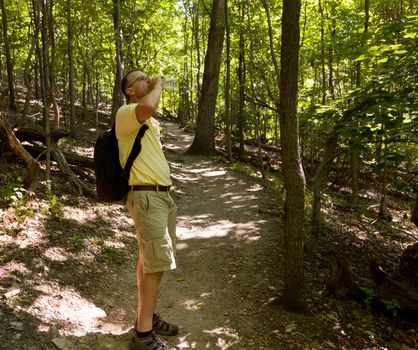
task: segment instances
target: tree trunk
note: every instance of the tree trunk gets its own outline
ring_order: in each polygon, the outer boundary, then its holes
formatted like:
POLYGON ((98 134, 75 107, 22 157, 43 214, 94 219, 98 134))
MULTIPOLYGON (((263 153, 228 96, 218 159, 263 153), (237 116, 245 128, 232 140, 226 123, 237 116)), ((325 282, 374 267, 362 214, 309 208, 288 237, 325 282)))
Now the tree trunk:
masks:
POLYGON ((69 87, 70 121, 71 137, 75 138, 77 133, 76 130, 76 124, 75 101, 74 66, 73 38, 73 34, 71 6, 71 0, 67 0, 67 17, 68 47, 69 73, 69 87))
MULTIPOLYGON (((326 179, 326 168, 327 164, 337 157, 342 151, 335 151, 337 147, 337 135, 334 128, 333 132, 330 135, 327 140, 323 157, 315 173, 313 181, 312 215, 311 218, 311 234, 316 235, 319 233, 321 224, 320 216, 321 208, 321 188, 326 179)), ((310 253, 315 251, 315 246, 311 245, 311 250, 306 251, 310 253)))
POLYGON ((55 72, 56 60, 56 50, 55 39, 53 18, 53 14, 54 0, 49 0, 48 12, 48 32, 50 44, 50 52, 49 75, 50 80, 49 85, 49 95, 50 93, 49 99, 52 104, 52 108, 54 116, 54 121, 53 125, 54 129, 59 129, 61 121, 60 120, 60 115, 58 105, 55 96, 55 84, 56 76, 55 72))
POLYGON ((225 0, 214 0, 212 10, 207 51, 205 59, 205 65, 202 88, 202 93, 199 102, 199 108, 197 122, 196 134, 192 144, 188 151, 189 153, 210 154, 214 153, 215 149, 214 134, 214 119, 218 87, 219 75, 224 37, 225 29, 225 0))
MULTIPOLYGON (((199 30, 199 22, 200 24, 199 17, 199 7, 197 1, 193 6, 193 10, 195 14, 194 19, 194 32, 195 46, 196 44, 195 50, 197 54, 197 63, 196 84, 196 100, 200 102, 202 89, 201 84, 201 54, 199 30)), ((191 100, 191 110, 192 112, 191 114, 194 127, 196 124, 196 119, 195 121, 196 115, 195 105, 193 97, 191 100)), ((192 80, 190 84, 192 87, 192 80)), ((193 74, 191 72, 191 77, 193 74)))
POLYGON ((383 170, 381 174, 380 185, 381 195, 380 200, 379 211, 378 216, 383 219, 386 220, 391 221, 391 218, 392 219, 387 206, 387 184, 388 170, 387 161, 385 160, 384 159, 383 170))
POLYGON ((328 86, 331 99, 333 100, 335 99, 334 78, 334 70, 333 63, 334 59, 333 54, 334 54, 333 49, 334 42, 336 34, 336 22, 335 3, 331 1, 331 15, 330 38, 330 44, 328 50, 328 61, 329 75, 328 86))
MULTIPOLYGON (((35 98, 39 100, 40 98, 41 100, 41 96, 40 77, 39 79, 40 71, 40 67, 39 54, 38 54, 40 50, 39 45, 39 36, 36 42, 36 54, 37 52, 34 62, 34 88, 35 98)), ((34 0, 35 7, 38 0, 34 0)), ((38 17, 38 21, 40 24, 40 20, 38 17)))
POLYGON ((351 154, 351 176, 352 198, 352 204, 351 202, 352 207, 356 208, 358 206, 359 200, 359 186, 358 182, 359 174, 359 166, 360 160, 358 151, 352 151, 351 154))
POLYGON ((225 96, 224 94, 225 102, 225 122, 226 126, 225 130, 226 140, 226 146, 228 158, 229 162, 233 160, 232 150, 231 129, 230 106, 230 31, 229 10, 228 5, 226 0, 225 2, 225 16, 226 38, 226 60, 225 67, 226 65, 225 84, 224 90, 225 96))
MULTIPOLYGON (((245 120, 244 113, 245 85, 244 87, 245 81, 245 43, 243 29, 240 25, 239 42, 239 56, 238 73, 237 71, 238 79, 239 90, 238 113, 238 128, 239 150, 239 158, 242 158, 244 154, 244 132, 245 120)), ((245 5, 241 4, 240 15, 240 23, 243 23, 244 19, 244 6, 245 5)))
MULTIPOLYGON (((180 96, 181 97, 179 102, 177 119, 179 123, 182 128, 186 127, 191 115, 190 108, 190 97, 189 90, 190 92, 189 65, 189 60, 184 60, 183 65, 183 71, 182 73, 183 77, 180 82, 179 86, 180 96)), ((184 39, 184 56, 188 57, 192 50, 189 44, 189 34, 187 29, 189 21, 188 10, 189 2, 184 3, 185 16, 183 25, 184 39)), ((194 31, 193 15, 190 15, 191 19, 194 31)))
POLYGON ((280 72, 275 52, 273 31, 271 21, 270 9, 266 0, 261 0, 263 6, 266 12, 267 18, 269 37, 270 51, 276 77, 280 77, 280 72))
POLYGON ((23 75, 25 85, 27 89, 23 113, 23 117, 29 115, 30 111, 30 105, 31 91, 32 89, 30 81, 30 68, 31 60, 35 50, 38 45, 40 27, 39 24, 40 23, 39 16, 39 12, 37 12, 36 5, 34 1, 32 1, 33 12, 34 24, 34 32, 30 49, 25 63, 25 67, 23 75))
MULTIPOLYGON (((352 193, 352 206, 357 208, 359 200, 359 186, 358 181, 360 169, 360 156, 358 151, 351 151, 351 171, 352 177, 351 181, 352 193)), ((364 24, 363 41, 364 43, 366 33, 368 32, 369 22, 369 18, 370 0, 365 0, 365 17, 364 24)), ((356 63, 356 88, 360 88, 362 79, 361 76, 361 60, 356 63)))
POLYGON ((95 109, 94 107, 95 113, 95 121, 96 129, 96 133, 98 136, 100 132, 99 121, 99 109, 100 89, 100 76, 99 69, 100 68, 96 67, 95 78, 96 79, 95 88, 96 93, 95 100, 95 109))
POLYGON ((26 164, 27 168, 27 174, 23 184, 28 187, 34 181, 38 174, 39 170, 39 164, 21 144, 14 133, 9 123, 4 117, 0 115, 0 132, 6 137, 9 147, 15 155, 24 160, 26 164))
POLYGON ((50 129, 50 120, 49 111, 50 103, 49 96, 50 98, 49 89, 50 89, 49 82, 50 82, 49 75, 49 45, 48 24, 49 4, 48 0, 37 0, 38 7, 42 15, 41 25, 42 24, 41 34, 42 38, 42 50, 39 51, 40 71, 40 76, 42 89, 43 113, 44 128, 46 137, 46 161, 45 178, 48 182, 50 179, 50 154, 51 150, 50 129))
POLYGON ((116 116, 116 112, 122 104, 123 100, 121 94, 121 85, 123 66, 123 46, 121 26, 121 0, 113 0, 113 17, 115 34, 116 56, 116 74, 114 88, 113 93, 112 104, 111 123, 112 125, 116 116))
POLYGON ((412 212, 411 221, 413 223, 418 227, 418 188, 417 190, 415 202, 414 208, 412 212))
MULTIPOLYGON (((261 0, 263 6, 266 12, 269 31, 270 52, 273 64, 275 71, 275 76, 279 78, 278 81, 280 80, 280 72, 274 47, 274 39, 272 26, 271 22, 271 18, 270 9, 266 0, 261 0)), ((279 142, 278 129, 278 118, 276 113, 274 123, 274 132, 275 144, 277 147, 279 142)), ((267 84, 267 88, 269 96, 274 102, 277 108, 279 107, 279 100, 274 96, 277 94, 272 93, 270 86, 269 86, 266 78, 264 78, 267 84)))
POLYGON ((265 179, 265 173, 262 160, 261 139, 260 132, 261 134, 260 125, 260 114, 258 109, 255 104, 257 98, 256 94, 254 78, 253 69, 254 63, 254 39, 252 30, 251 25, 251 13, 250 15, 251 4, 249 0, 247 2, 247 28, 250 40, 249 65, 249 73, 250 87, 252 97, 250 103, 254 118, 255 128, 255 133, 256 143, 258 147, 258 167, 261 173, 263 182, 265 179))
POLYGON ((321 89, 322 93, 322 97, 321 101, 322 105, 325 105, 326 101, 326 80, 325 59, 325 45, 324 14, 322 0, 318 0, 318 8, 320 15, 320 29, 321 51, 321 63, 322 71, 321 69, 322 75, 322 85, 321 89))
POLYGON ((299 21, 301 4, 299 0, 283 0, 282 30, 281 65, 280 90, 280 109, 281 143, 283 162, 283 171, 286 193, 284 208, 283 235, 286 255, 284 261, 284 281, 283 304, 286 310, 300 312, 305 309, 304 300, 304 275, 303 236, 305 180, 299 152, 299 130, 297 113, 298 73, 299 44, 300 34, 299 21))
POLYGON ((15 111, 17 110, 17 105, 16 105, 14 85, 13 70, 13 65, 10 52, 10 44, 8 36, 8 21, 6 8, 4 0, 0 0, 1 9, 2 13, 3 35, 6 59, 7 71, 8 78, 9 98, 9 104, 10 110, 15 111))

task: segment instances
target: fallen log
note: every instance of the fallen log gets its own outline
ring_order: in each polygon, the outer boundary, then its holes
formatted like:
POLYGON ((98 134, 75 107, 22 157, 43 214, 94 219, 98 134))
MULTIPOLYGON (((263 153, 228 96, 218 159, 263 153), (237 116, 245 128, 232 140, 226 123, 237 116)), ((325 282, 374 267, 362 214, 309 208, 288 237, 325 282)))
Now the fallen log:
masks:
POLYGON ((97 196, 95 190, 93 190, 84 183, 77 178, 74 173, 69 166, 67 162, 65 157, 62 152, 55 143, 51 143, 51 153, 56 161, 60 169, 68 181, 74 185, 80 195, 84 192, 97 199, 97 196))
MULTIPOLYGON (((89 157, 81 156, 77 154, 61 151, 65 158, 69 164, 85 168, 94 169, 94 162, 93 158, 89 157)), ((37 160, 44 160, 44 153, 47 148, 34 144, 32 145, 24 145, 25 149, 34 157, 39 159, 37 160)))
MULTIPOLYGON (((22 127, 17 129, 16 129, 15 133, 21 142, 26 141, 30 142, 37 141, 42 142, 44 145, 46 142, 46 138, 45 131, 39 128, 22 127)), ((51 130, 51 142, 56 143, 63 137, 67 137, 71 134, 67 130, 63 129, 57 129, 55 130, 51 130)))
POLYGON ((0 131, 4 136, 6 140, 11 151, 18 157, 24 160, 26 164, 27 169, 27 173, 23 183, 26 187, 30 186, 37 176, 40 168, 39 164, 23 146, 13 131, 8 121, 0 114, 0 131))
POLYGON ((96 181, 96 179, 94 175, 92 173, 85 169, 77 166, 71 166, 71 170, 77 175, 78 175, 90 183, 90 184, 95 185, 96 181))

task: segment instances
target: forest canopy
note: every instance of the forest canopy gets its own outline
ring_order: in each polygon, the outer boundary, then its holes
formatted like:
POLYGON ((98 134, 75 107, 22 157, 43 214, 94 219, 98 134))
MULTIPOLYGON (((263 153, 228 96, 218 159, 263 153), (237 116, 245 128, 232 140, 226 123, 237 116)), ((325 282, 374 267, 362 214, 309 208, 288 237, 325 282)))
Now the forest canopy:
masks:
MULTIPOLYGON (((416 2, 406 0, 386 1, 362 1, 309 0, 302 3, 300 22, 299 89, 298 101, 301 151, 308 180, 314 178, 315 162, 325 158, 342 168, 359 167, 358 171, 377 180, 385 193, 390 190, 399 191, 410 196, 417 190, 417 82, 418 15, 416 2)), ((207 45, 211 11, 211 1, 160 1, 151 3, 137 0, 127 1, 34 0, 30 1, 3 2, 2 51, 0 65, 3 91, 7 92, 6 76, 12 75, 12 82, 19 87, 27 87, 26 105, 18 104, 25 116, 34 113, 36 106, 29 103, 31 96, 41 99, 43 77, 47 61, 49 81, 47 101, 54 106, 55 128, 64 123, 75 134, 77 121, 75 112, 61 122, 57 115, 68 113, 68 106, 79 105, 98 109, 112 101, 115 108, 124 102, 118 87, 122 73, 134 67, 151 74, 177 78, 180 89, 163 94, 162 109, 176 118, 183 125, 195 126, 203 73, 203 66, 207 45)), ((227 32, 229 52, 225 48, 214 121, 219 131, 229 128, 234 140, 239 143, 238 155, 242 156, 245 142, 266 142, 278 148, 280 142, 279 109, 280 46, 282 1, 252 1, 236 0, 228 3, 229 18, 227 32), (228 114, 225 110, 226 67, 230 81, 228 114)), ((358 180, 354 180, 352 190, 356 201, 358 180)), ((351 176, 347 170, 339 174, 348 181, 351 176)))

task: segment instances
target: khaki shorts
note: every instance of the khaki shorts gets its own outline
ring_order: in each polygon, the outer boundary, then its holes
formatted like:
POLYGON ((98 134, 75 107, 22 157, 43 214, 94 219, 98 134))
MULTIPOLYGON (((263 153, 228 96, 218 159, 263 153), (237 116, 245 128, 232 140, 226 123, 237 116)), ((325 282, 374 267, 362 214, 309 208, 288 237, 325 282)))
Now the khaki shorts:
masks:
POLYGON ((140 259, 143 259, 143 273, 149 273, 171 270, 176 268, 175 254, 176 240, 176 218, 177 208, 169 192, 159 191, 130 191, 127 200, 127 207, 136 227, 136 234, 139 246, 139 251, 140 259))

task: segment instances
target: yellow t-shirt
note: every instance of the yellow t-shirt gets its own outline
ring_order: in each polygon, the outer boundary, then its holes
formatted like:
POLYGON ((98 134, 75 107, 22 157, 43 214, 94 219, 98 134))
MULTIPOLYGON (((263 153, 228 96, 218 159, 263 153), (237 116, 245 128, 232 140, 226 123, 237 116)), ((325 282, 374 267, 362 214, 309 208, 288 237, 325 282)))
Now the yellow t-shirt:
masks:
MULTIPOLYGON (((164 154, 162 150, 162 146, 160 140, 160 125, 158 121, 151 117, 145 123, 149 128, 145 133, 141 141, 142 148, 140 153, 134 162, 131 170, 129 182, 130 185, 152 185, 171 186, 170 172, 168 164, 164 154)), ((116 117, 116 136, 118 140, 119 150, 119 158, 122 166, 124 167, 128 158, 130 152, 133 146, 134 141, 139 129, 142 125, 137 121, 135 112, 136 102, 122 106, 118 111, 116 117)))

